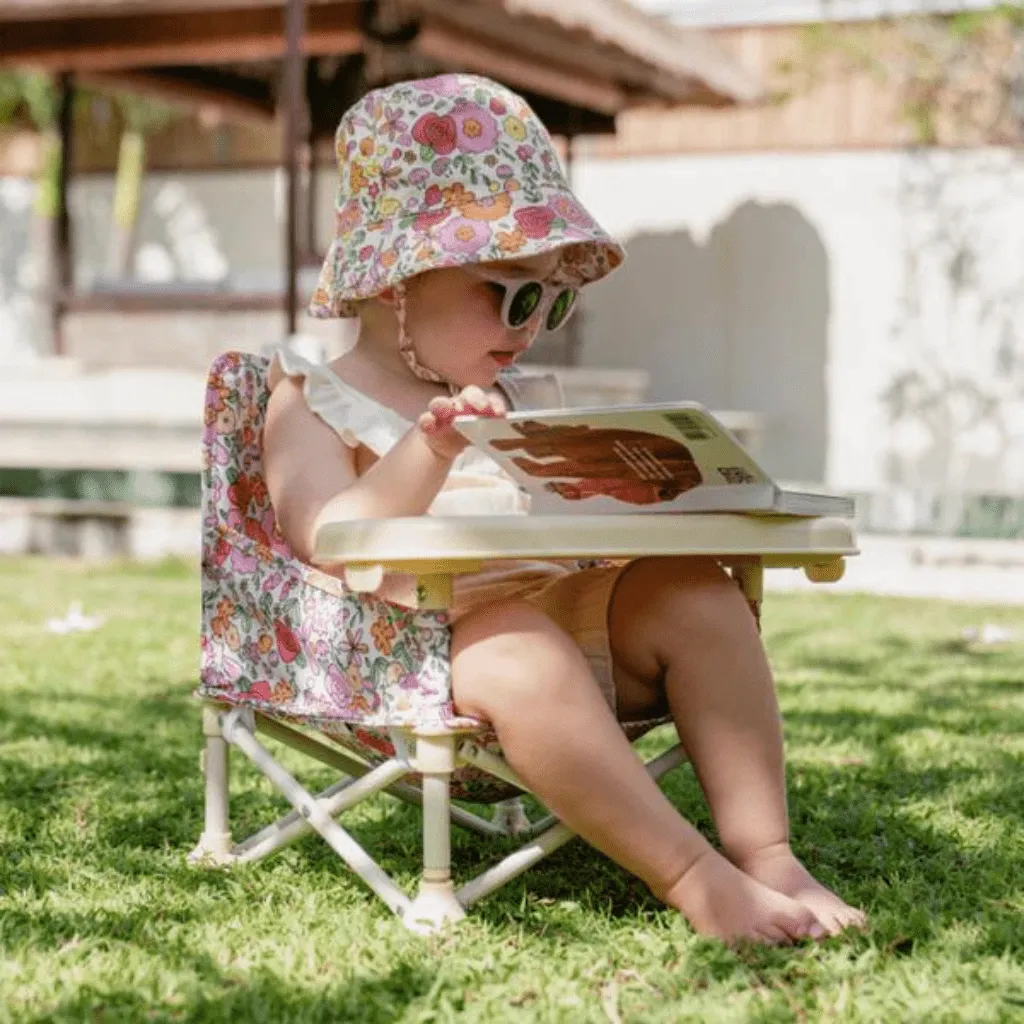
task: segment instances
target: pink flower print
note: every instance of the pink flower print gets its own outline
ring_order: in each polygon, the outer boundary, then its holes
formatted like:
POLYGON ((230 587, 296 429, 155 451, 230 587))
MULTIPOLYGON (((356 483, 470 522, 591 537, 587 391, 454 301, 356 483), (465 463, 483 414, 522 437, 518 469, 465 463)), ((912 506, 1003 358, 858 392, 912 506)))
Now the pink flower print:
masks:
POLYGON ((216 441, 209 445, 209 449, 212 461, 215 465, 224 466, 228 465, 232 460, 231 453, 227 446, 219 441, 216 441))
POLYGON ((251 684, 247 695, 252 699, 262 701, 270 701, 272 689, 269 681, 258 681, 251 684))
POLYGON ((383 113, 383 121, 381 125, 381 131, 389 140, 393 140, 402 133, 408 131, 408 124, 402 120, 403 111, 399 108, 393 108, 385 105, 383 113))
POLYGON ((449 73, 440 75, 422 81, 418 84, 425 92, 440 96, 450 97, 458 95, 463 91, 457 74, 449 73))
POLYGON ((447 171, 451 161, 446 157, 434 161, 432 165, 431 169, 435 175, 444 175, 447 171))
POLYGON ((227 561, 230 555, 231 547, 225 538, 219 538, 211 555, 211 559, 214 565, 219 568, 227 561))
POLYGON ((501 116, 507 113, 507 107, 503 102, 496 98, 492 98, 489 103, 489 108, 491 112, 497 116, 501 116))
POLYGON ((453 110, 451 115, 457 127, 457 144, 459 149, 465 152, 484 153, 493 148, 498 136, 498 125, 487 110, 475 103, 458 102, 453 110))
POLYGON ((407 691, 416 691, 419 687, 419 681, 416 675, 408 670, 398 662, 394 662, 389 666, 387 674, 387 681, 389 686, 396 687, 400 690, 407 691))
POLYGON ((522 231, 531 239, 544 239, 549 235, 552 223, 555 218, 555 213, 547 207, 534 206, 517 210, 514 215, 522 231))
POLYGON ((525 162, 531 160, 535 154, 535 148, 529 145, 523 144, 517 147, 516 152, 519 159, 525 162))
POLYGON ((301 650, 301 641, 289 625, 279 618, 274 624, 275 636, 277 648, 282 661, 287 664, 295 660, 301 650))
POLYGON ((395 163, 390 157, 383 163, 381 174, 381 179, 385 191, 389 189, 393 190, 398 189, 401 185, 401 177, 403 173, 403 168, 395 163))
POLYGON ((443 156, 451 153, 456 147, 459 133, 455 119, 451 115, 440 116, 433 113, 429 113, 422 116, 413 127, 412 136, 418 143, 431 149, 436 153, 443 156))
POLYGON ((265 534, 269 537, 269 548, 275 553, 286 558, 291 558, 293 554, 289 546, 280 531, 272 508, 265 511, 261 519, 261 524, 265 534))
POLYGON ((576 202, 567 196, 562 195, 555 198, 551 203, 552 209, 561 217, 571 224, 583 228, 592 226, 594 222, 587 212, 576 202))
POLYGON ((253 573, 257 570, 259 564, 258 560, 255 556, 247 555, 237 548, 231 547, 231 566, 234 571, 242 575, 247 575, 253 573))
POLYGON ((485 246, 490 239, 490 230, 485 222, 462 217, 454 217, 441 228, 438 234, 438 239, 441 245, 450 253, 456 253, 473 254, 485 246))
POLYGON ((425 202, 427 206, 434 206, 443 201, 443 193, 440 187, 435 184, 428 188, 425 195, 425 202))
POLYGON ((347 676, 334 664, 328 666, 326 671, 327 689, 335 710, 345 714, 351 707, 351 685, 347 676))
POLYGON ((426 168, 418 167, 409 172, 409 182, 416 186, 420 186, 429 179, 429 172, 426 168))
POLYGON ((370 259, 373 255, 375 251, 374 247, 371 245, 367 245, 360 248, 358 255, 360 260, 364 261, 370 259))
POLYGON ((348 236, 358 227, 362 220, 362 212, 360 204, 355 200, 350 200, 336 216, 336 233, 342 236, 348 236))
POLYGON ((340 644, 341 650, 351 658, 357 665, 361 663, 361 658, 369 653, 369 648, 367 644, 362 641, 360 635, 357 631, 350 629, 346 629, 345 633, 345 637, 340 644))
POLYGON ((438 211, 426 211, 418 215, 413 223, 413 229, 418 232, 426 233, 433 227, 447 219, 451 211, 447 209, 443 209, 438 211))
POLYGON ((281 584, 283 580, 282 574, 278 572, 273 572, 267 577, 262 585, 261 590, 266 593, 270 592, 281 584))
POLYGON ((222 643, 215 643, 208 648, 209 658, 209 667, 217 686, 230 688, 242 676, 242 668, 239 662, 232 657, 226 645, 222 643))

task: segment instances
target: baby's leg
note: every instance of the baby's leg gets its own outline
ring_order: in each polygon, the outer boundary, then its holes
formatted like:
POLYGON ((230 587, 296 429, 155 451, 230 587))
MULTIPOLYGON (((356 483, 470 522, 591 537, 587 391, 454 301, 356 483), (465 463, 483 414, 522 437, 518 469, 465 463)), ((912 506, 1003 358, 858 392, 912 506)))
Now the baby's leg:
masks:
POLYGON ((649 885, 653 892, 684 911, 698 930, 729 940, 748 939, 782 943, 819 931, 818 922, 807 908, 751 878, 724 859, 671 805, 645 771, 600 692, 587 663, 572 639, 540 612, 522 603, 505 603, 478 609, 457 620, 453 632, 453 689, 458 710, 492 722, 508 761, 529 787, 566 824, 649 885), (679 886, 684 882, 688 898, 679 900, 679 886))
POLYGON ((726 856, 747 874, 808 906, 831 932, 863 923, 865 917, 811 877, 790 850, 781 727, 772 677, 753 618, 738 587, 713 561, 701 559, 646 559, 625 569, 615 592, 610 615, 610 637, 616 664, 621 718, 641 717, 666 697, 681 738, 705 792, 726 856))

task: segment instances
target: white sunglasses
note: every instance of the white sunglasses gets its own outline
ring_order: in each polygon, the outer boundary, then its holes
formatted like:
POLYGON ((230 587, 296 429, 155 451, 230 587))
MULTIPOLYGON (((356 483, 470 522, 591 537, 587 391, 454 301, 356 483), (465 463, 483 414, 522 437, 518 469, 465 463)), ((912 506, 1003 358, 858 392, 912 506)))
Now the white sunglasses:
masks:
POLYGON ((474 276, 480 277, 490 286, 501 291, 501 320, 505 326, 514 329, 521 329, 539 312, 548 331, 558 330, 566 323, 576 306, 578 295, 577 290, 562 284, 550 284, 536 279, 500 275, 491 271, 473 270, 474 276))

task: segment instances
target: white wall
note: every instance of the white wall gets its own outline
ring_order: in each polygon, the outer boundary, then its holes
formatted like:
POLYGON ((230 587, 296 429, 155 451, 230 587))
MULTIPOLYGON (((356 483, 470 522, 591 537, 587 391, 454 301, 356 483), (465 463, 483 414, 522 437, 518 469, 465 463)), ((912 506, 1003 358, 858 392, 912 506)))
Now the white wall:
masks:
POLYGON ((769 428, 764 460, 779 475, 862 490, 904 487, 1024 493, 1024 175, 1024 164, 1001 152, 916 156, 888 153, 659 158, 581 163, 577 183, 584 201, 611 231, 630 240, 631 258, 616 276, 588 297, 585 363, 640 366, 654 373, 653 398, 691 397, 717 407, 745 408, 764 414, 769 428), (956 252, 970 279, 955 286, 956 252), (901 395, 885 397, 902 373, 907 381, 901 395))

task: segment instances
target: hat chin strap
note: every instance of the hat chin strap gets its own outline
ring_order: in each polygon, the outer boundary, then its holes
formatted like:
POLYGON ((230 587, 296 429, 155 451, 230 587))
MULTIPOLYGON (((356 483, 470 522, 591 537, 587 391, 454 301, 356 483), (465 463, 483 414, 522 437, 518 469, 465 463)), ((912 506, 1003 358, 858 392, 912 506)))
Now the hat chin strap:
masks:
POLYGON ((418 360, 415 352, 413 340, 410 335, 407 328, 407 293, 404 283, 400 282, 394 288, 396 299, 396 313, 399 329, 399 339, 398 344, 399 350, 404 360, 411 371, 418 379, 432 383, 445 385, 453 396, 459 389, 441 375, 421 364, 418 360))

